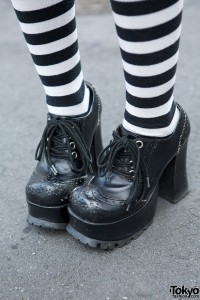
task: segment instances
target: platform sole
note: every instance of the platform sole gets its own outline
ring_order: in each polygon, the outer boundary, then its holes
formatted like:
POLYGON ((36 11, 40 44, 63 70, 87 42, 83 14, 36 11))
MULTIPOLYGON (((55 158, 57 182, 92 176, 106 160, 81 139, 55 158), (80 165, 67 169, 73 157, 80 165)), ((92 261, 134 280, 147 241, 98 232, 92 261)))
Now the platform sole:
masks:
POLYGON ((129 243, 133 239, 135 239, 141 235, 151 224, 156 210, 158 194, 158 187, 156 186, 149 197, 149 198, 145 204, 141 209, 125 218, 111 223, 93 223, 82 219, 78 216, 68 207, 69 219, 69 223, 66 228, 67 232, 82 243, 95 248, 108 249, 113 249, 116 247, 122 247, 129 243))
POLYGON ((28 207, 28 215, 27 220, 29 224, 41 227, 43 228, 47 228, 59 230, 65 230, 69 220, 67 210, 67 205, 60 206, 56 207, 47 207, 36 205, 27 201, 28 207))
POLYGON ((55 223, 47 221, 33 217, 29 215, 28 214, 27 221, 29 224, 37 226, 43 228, 47 229, 60 230, 65 230, 65 229, 67 225, 67 223, 55 223))
POLYGON ((103 250, 112 250, 117 247, 121 248, 122 247, 129 244, 131 241, 136 239, 141 236, 146 229, 153 223, 151 222, 142 229, 128 238, 120 240, 114 241, 103 241, 90 238, 82 234, 76 230, 69 224, 66 229, 67 229, 67 232, 74 238, 83 244, 89 246, 93 248, 99 248, 103 250))

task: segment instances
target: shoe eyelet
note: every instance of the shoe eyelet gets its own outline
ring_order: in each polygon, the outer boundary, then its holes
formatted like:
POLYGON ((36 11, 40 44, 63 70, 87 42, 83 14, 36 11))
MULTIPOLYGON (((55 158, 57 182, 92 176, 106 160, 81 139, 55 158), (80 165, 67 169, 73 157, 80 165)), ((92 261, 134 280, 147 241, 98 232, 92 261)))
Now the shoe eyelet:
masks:
POLYGON ((71 150, 74 150, 75 148, 75 143, 74 142, 70 142, 71 150))
POLYGON ((130 170, 129 173, 134 173, 134 170, 130 170))
POLYGON ((78 155, 77 152, 73 151, 72 154, 73 158, 76 159, 78 155))
POLYGON ((141 140, 137 140, 139 141, 136 141, 137 146, 138 144, 138 146, 140 150, 143 146, 143 142, 141 140))

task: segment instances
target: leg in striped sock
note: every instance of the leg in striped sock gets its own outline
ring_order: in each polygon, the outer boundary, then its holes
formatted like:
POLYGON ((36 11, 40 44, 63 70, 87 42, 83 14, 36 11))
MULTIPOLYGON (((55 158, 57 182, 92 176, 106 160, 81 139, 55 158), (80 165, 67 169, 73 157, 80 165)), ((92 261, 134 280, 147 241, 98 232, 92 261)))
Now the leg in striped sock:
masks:
POLYGON ((137 133, 141 135, 163 137, 171 134, 176 127, 179 117, 179 112, 174 101, 173 93, 176 73, 176 68, 178 59, 179 43, 181 27, 183 0, 165 0, 161 1, 153 0, 111 0, 111 3, 120 46, 125 77, 126 85, 126 108, 123 122, 123 126, 130 131, 137 133))
POLYGON ((46 94, 47 104, 49 112, 56 115, 69 116, 85 114, 88 110, 89 102, 89 91, 84 82, 81 66, 78 45, 76 25, 74 0, 35 0, 31 1, 23 0, 12 0, 21 28, 23 32, 37 71, 44 87, 46 94))

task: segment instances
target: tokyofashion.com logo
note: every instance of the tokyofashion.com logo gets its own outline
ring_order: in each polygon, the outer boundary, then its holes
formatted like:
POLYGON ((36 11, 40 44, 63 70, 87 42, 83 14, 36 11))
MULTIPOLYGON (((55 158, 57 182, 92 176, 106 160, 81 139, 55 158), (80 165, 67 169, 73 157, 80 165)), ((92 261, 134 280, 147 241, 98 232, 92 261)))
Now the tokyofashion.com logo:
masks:
POLYGON ((200 290, 199 287, 196 287, 188 288, 183 285, 184 286, 170 286, 170 292, 174 298, 182 299, 184 298, 188 299, 189 298, 194 299, 194 298, 198 299, 200 294, 200 290))

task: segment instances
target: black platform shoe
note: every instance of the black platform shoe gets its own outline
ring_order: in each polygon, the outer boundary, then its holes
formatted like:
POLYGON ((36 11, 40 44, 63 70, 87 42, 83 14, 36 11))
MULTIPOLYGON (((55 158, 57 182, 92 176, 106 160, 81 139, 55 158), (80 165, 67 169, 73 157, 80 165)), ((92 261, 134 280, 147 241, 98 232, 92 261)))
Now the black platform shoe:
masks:
POLYGON ((77 117, 62 117, 48 114, 48 118, 47 125, 44 131, 40 142, 36 151, 36 159, 39 161, 26 187, 26 193, 29 213, 28 218, 28 222, 38 226, 56 229, 65 229, 68 222, 67 206, 68 202, 68 197, 71 191, 76 187, 84 183, 89 169, 91 173, 97 171, 96 163, 97 157, 102 149, 102 144, 100 126, 101 104, 100 99, 95 90, 88 82, 87 85, 91 91, 90 108, 87 115, 77 117))
POLYGON ((100 155, 98 159, 100 175, 93 178, 87 186, 75 189, 70 197, 69 212, 70 223, 67 227, 67 231, 78 240, 92 247, 99 247, 103 249, 112 249, 116 246, 123 246, 141 234, 152 222, 155 213, 158 195, 173 203, 180 201, 188 193, 188 184, 186 170, 186 156, 188 139, 190 131, 190 124, 187 116, 183 109, 178 105, 180 112, 180 118, 175 131, 170 136, 163 138, 152 138, 136 135, 126 130, 121 126, 113 133, 113 139, 100 155))

